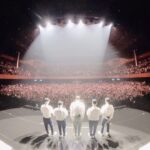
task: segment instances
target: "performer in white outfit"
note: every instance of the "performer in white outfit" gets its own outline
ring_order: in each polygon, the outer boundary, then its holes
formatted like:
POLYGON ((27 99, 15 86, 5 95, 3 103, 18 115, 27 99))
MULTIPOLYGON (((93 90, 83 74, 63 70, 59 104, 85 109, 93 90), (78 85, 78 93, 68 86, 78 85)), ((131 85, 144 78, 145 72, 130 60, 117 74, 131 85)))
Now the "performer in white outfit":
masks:
POLYGON ((102 136, 104 132, 104 127, 107 126, 107 133, 108 137, 112 137, 110 135, 110 122, 113 117, 114 113, 114 108, 112 104, 111 106, 110 99, 111 98, 107 97, 105 99, 105 104, 101 107, 102 121, 102 125, 101 132, 102 136))
POLYGON ((58 107, 54 109, 54 116, 57 122, 58 127, 59 131, 59 134, 61 138, 62 136, 65 137, 66 133, 66 119, 68 115, 68 112, 66 108, 64 107, 63 106, 63 102, 61 101, 58 102, 58 107), (63 136, 62 134, 63 131, 63 136))
POLYGON ((46 102, 43 104, 42 104, 40 109, 43 116, 43 120, 45 128, 47 134, 49 135, 48 124, 50 127, 51 131, 51 135, 53 135, 53 126, 51 118, 52 118, 53 112, 53 108, 50 104, 50 99, 49 98, 45 98, 46 102))
POLYGON ((80 96, 76 96, 76 97, 75 101, 72 102, 70 106, 70 116, 73 123, 74 128, 75 132, 75 136, 80 136, 82 121, 84 117, 85 113, 85 105, 80 98, 80 96))
POLYGON ((98 123, 100 118, 101 112, 100 108, 98 106, 97 108, 97 103, 96 99, 93 99, 92 101, 92 105, 89 109, 88 107, 87 113, 87 117, 89 121, 89 130, 91 138, 95 138, 95 135, 98 123))

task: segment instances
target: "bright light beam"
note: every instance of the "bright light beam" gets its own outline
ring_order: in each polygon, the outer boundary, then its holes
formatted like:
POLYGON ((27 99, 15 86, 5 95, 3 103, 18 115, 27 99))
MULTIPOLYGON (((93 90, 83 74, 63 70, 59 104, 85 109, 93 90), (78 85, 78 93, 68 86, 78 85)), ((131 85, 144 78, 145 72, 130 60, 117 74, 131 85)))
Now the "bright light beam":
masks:
POLYGON ((79 27, 83 27, 84 25, 83 21, 80 19, 78 25, 79 27))
POLYGON ((102 27, 104 25, 104 21, 102 21, 97 25, 100 27, 102 27))
POLYGON ((71 28, 74 24, 73 23, 69 18, 67 25, 67 27, 71 28))
POLYGON ((47 21, 46 23, 46 27, 48 30, 53 28, 53 26, 51 22, 47 21))
POLYGON ((38 27, 41 33, 42 30, 43 32, 43 27, 40 25, 38 25, 38 27))
MULTIPOLYGON (((54 69, 51 64, 58 65, 59 65, 60 62, 66 64, 74 65, 74 64, 78 66, 80 62, 84 64, 86 63, 88 64, 92 63, 103 62, 103 59, 105 55, 106 49, 109 45, 109 39, 111 28, 112 25, 108 24, 107 26, 99 28, 99 24, 95 24, 91 26, 86 25, 80 20, 77 25, 75 24, 70 20, 69 19, 65 27, 61 28, 56 25, 51 24, 51 22, 49 22, 45 29, 41 24, 39 25, 38 25, 40 32, 40 33, 32 43, 24 57, 25 61, 27 59, 32 59, 37 58, 39 59, 48 65, 52 69, 54 69), (54 28, 49 30, 49 25, 54 28), (71 26, 69 25, 73 26, 72 28, 68 28, 67 26, 71 26)), ((113 47, 111 50, 113 51, 113 47)), ((38 72, 37 70, 37 74, 38 76, 38 72)))
POLYGON ((111 28, 113 25, 113 23, 110 23, 109 27, 111 28))

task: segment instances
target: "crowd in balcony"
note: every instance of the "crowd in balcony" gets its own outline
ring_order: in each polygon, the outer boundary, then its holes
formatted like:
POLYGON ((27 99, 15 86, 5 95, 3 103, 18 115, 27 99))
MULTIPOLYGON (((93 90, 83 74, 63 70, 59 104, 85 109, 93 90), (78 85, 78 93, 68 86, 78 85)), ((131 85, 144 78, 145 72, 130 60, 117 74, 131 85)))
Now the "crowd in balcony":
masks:
POLYGON ((22 68, 24 67, 19 67, 17 68, 15 63, 14 65, 14 63, 9 61, 5 61, 1 60, 0 63, 0 74, 13 75, 21 75, 29 77, 31 76, 31 72, 29 70, 22 68))
POLYGON ((101 76, 107 76, 120 75, 139 74, 146 73, 150 72, 150 57, 148 57, 140 60, 139 59, 137 66, 134 63, 134 61, 126 64, 124 65, 119 65, 119 67, 112 65, 101 64, 101 65, 96 64, 92 64, 82 65, 82 64, 77 66, 69 64, 65 65, 52 65, 45 67, 38 67, 40 66, 34 67, 37 69, 30 69, 32 68, 27 66, 25 67, 21 65, 17 68, 14 63, 8 62, 0 61, 0 74, 19 75, 26 76, 24 77, 40 76, 59 77, 77 76, 82 77, 101 76))
POLYGON ((127 65, 122 65, 117 68, 113 67, 113 68, 112 70, 111 66, 109 70, 105 72, 105 75, 109 76, 110 75, 121 75, 134 74, 138 74, 150 72, 150 57, 147 58, 139 60, 137 65, 136 66, 134 62, 126 64, 127 65))

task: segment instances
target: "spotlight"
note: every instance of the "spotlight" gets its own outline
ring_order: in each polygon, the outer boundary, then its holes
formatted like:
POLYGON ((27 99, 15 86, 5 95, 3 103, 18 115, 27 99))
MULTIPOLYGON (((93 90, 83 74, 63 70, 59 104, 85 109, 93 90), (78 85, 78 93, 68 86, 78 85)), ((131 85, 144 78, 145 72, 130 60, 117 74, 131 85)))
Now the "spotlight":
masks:
POLYGON ((84 26, 84 24, 82 20, 80 18, 78 25, 80 27, 84 26))
POLYGON ((97 25, 100 27, 102 27, 104 25, 104 21, 102 21, 97 25))
POLYGON ((72 21, 69 19, 67 25, 68 27, 72 27, 74 25, 72 21))
POLYGON ((46 28, 49 29, 53 28, 52 22, 51 24, 48 20, 46 23, 46 28))
POLYGON ((113 25, 113 23, 111 23, 110 22, 109 27, 112 27, 113 25))
POLYGON ((40 25, 38 25, 38 27, 40 30, 41 32, 43 29, 44 28, 40 25))
POLYGON ((46 23, 46 27, 49 27, 50 26, 50 22, 48 20, 46 23))

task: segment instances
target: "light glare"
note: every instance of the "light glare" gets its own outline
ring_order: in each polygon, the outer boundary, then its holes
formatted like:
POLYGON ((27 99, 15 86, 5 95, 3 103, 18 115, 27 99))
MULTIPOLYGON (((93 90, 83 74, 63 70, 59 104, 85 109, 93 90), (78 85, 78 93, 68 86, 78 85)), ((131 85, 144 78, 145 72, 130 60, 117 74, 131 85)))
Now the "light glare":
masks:
POLYGON ((74 25, 72 21, 69 19, 67 25, 68 27, 72 27, 74 25))
POLYGON ((102 21, 99 23, 99 27, 102 27, 104 25, 104 21, 102 21))
POLYGON ((46 23, 46 27, 49 27, 50 26, 50 22, 48 20, 46 23))
POLYGON ((48 21, 46 23, 46 28, 48 29, 52 29, 53 27, 52 23, 48 21))
POLYGON ((110 23, 109 26, 112 27, 113 25, 113 23, 110 23))
POLYGON ((82 20, 80 18, 78 25, 80 27, 84 26, 84 24, 82 20))
POLYGON ((38 25, 38 27, 40 30, 41 32, 43 29, 44 28, 40 25, 38 25))

